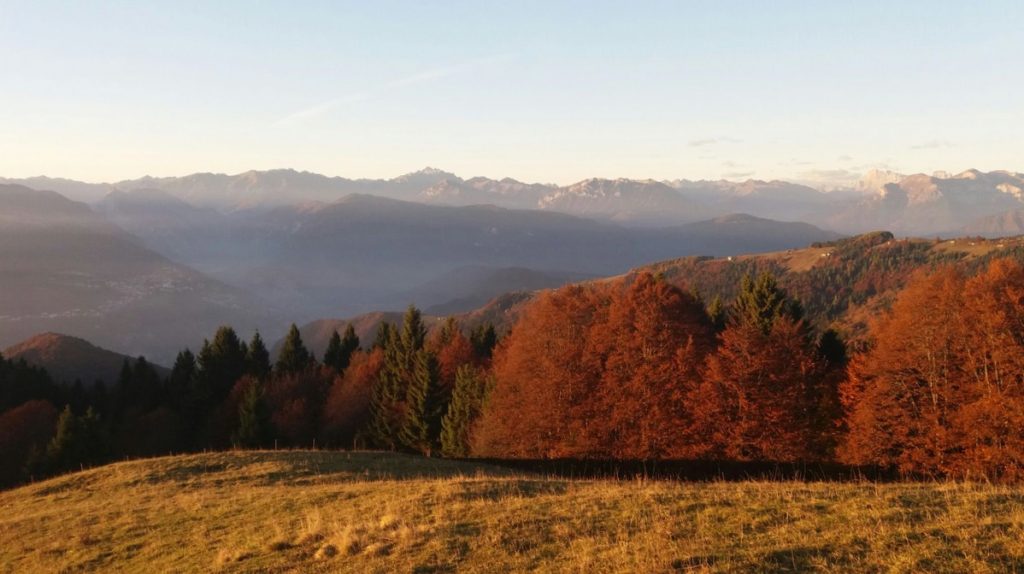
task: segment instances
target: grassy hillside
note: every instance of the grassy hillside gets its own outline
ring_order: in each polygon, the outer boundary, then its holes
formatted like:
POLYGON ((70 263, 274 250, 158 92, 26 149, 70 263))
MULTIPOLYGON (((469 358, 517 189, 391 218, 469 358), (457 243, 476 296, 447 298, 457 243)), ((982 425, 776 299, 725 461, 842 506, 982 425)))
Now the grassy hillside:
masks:
POLYGON ((0 569, 6 572, 120 570, 131 572, 195 571, 446 572, 569 571, 573 572, 930 571, 983 572, 1024 571, 1024 490, 1006 487, 949 484, 703 483, 579 481, 523 475, 479 465, 375 453, 259 452, 192 455, 115 464, 0 493, 0 569))

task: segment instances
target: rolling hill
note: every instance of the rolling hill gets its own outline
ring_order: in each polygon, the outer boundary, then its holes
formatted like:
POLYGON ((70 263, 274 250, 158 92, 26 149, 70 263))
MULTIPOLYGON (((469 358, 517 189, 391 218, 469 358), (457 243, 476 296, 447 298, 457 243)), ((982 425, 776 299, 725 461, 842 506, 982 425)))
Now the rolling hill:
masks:
MULTIPOLYGON (((109 386, 115 384, 125 360, 134 362, 137 357, 131 357, 98 347, 82 339, 54 333, 44 333, 30 338, 4 350, 2 354, 7 359, 23 359, 29 364, 44 368, 56 382, 72 383, 78 379, 86 386, 98 381, 103 381, 109 386)), ((156 371, 161 377, 169 374, 169 369, 153 364, 156 371)))
POLYGON ((369 452, 243 452, 233 451, 122 462, 0 492, 1 563, 12 572, 105 571, 348 572, 717 572, 890 571, 979 572, 1014 571, 1024 559, 1024 495, 1020 488, 984 484, 742 481, 682 482, 636 479, 588 480, 526 474, 483 464, 369 452))

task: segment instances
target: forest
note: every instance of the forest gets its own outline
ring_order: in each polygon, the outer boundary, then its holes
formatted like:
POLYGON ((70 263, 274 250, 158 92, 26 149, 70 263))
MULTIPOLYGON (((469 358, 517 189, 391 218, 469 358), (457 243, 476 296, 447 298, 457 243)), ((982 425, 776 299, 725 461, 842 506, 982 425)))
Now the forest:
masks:
POLYGON ((258 332, 246 340, 224 325, 195 353, 182 349, 168 377, 161 378, 144 358, 126 361, 117 382, 59 386, 43 371, 20 361, 0 360, 0 484, 8 485, 123 458, 235 448, 383 449, 457 458, 718 461, 835 463, 886 468, 917 476, 1018 481, 1024 474, 1024 267, 1017 259, 994 259, 972 267, 937 264, 918 268, 853 346, 838 331, 820 327, 819 302, 809 304, 782 287, 770 270, 738 277, 729 297, 705 298, 699 291, 655 273, 643 272, 546 291, 535 298, 501 340, 491 325, 464 331, 454 318, 428 333, 418 309, 410 305, 401 324, 382 326, 374 341, 360 341, 351 327, 333 335, 324 357, 313 356, 293 324, 275 361, 258 332))

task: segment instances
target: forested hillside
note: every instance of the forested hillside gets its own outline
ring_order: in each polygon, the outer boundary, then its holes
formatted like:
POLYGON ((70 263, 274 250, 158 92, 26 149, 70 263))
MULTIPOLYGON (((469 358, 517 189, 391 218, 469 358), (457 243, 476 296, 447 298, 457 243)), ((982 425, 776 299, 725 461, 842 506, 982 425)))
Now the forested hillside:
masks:
POLYGON ((224 325, 195 353, 183 349, 166 379, 144 360, 126 361, 116 383, 91 387, 58 385, 44 371, 7 359, 0 369, 0 453, 14 462, 3 480, 10 482, 121 457, 236 447, 367 447, 456 457, 614 459, 679 459, 751 462, 835 462, 884 467, 915 474, 1017 480, 1024 472, 1024 311, 1024 276, 1020 240, 990 241, 963 239, 950 242, 899 240, 882 233, 767 256, 677 260, 617 277, 542 292, 525 301, 520 295, 461 318, 429 319, 412 305, 401 318, 381 315, 373 322, 323 323, 316 332, 327 341, 314 352, 294 325, 272 355, 258 332, 246 341, 224 325), (505 314, 505 326, 485 321, 505 314))

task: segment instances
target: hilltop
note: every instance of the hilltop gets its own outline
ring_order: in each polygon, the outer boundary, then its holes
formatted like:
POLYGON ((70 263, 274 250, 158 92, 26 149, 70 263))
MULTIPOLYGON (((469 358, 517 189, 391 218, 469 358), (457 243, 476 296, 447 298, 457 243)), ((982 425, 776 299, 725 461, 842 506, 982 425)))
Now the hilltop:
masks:
POLYGON ((0 493, 1 561, 10 572, 89 570, 271 572, 496 572, 519 571, 654 572, 885 571, 977 572, 1014 570, 1024 564, 1024 493, 1019 488, 948 483, 904 484, 768 482, 688 483, 635 480, 573 480, 521 474, 480 464, 368 452, 263 452, 191 455, 117 463, 0 493))
MULTIPOLYGON (((8 348, 3 351, 3 356, 9 359, 23 359, 29 364, 44 368, 55 381, 72 383, 77 379, 88 385, 96 381, 103 381, 109 385, 114 384, 117 380, 124 361, 135 362, 135 358, 98 347, 83 339, 55 333, 44 333, 32 337, 8 348)), ((154 365, 159 376, 165 376, 170 372, 166 368, 154 365)))

